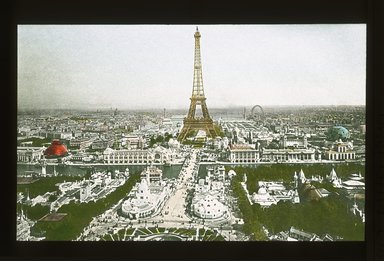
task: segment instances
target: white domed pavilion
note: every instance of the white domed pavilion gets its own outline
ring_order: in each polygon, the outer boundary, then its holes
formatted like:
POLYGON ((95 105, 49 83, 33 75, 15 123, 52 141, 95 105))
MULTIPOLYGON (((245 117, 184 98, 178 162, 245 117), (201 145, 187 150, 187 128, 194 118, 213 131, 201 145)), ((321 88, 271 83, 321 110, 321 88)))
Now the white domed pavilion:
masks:
POLYGON ((192 203, 192 208, 195 215, 201 218, 208 219, 214 219, 222 217, 228 210, 227 206, 226 206, 211 195, 209 194, 203 197, 199 197, 197 200, 195 197, 192 203))

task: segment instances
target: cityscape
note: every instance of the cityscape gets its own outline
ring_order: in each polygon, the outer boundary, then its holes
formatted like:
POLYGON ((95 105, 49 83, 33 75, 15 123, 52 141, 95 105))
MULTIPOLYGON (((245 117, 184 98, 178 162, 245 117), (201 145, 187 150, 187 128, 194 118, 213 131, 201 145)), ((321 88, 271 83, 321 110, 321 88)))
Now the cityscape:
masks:
MULTIPOLYGON (((334 66, 336 81, 323 91, 333 97, 320 95, 322 83, 315 89, 298 93, 297 89, 272 91, 265 87, 244 88, 222 83, 223 92, 212 91, 207 83, 214 66, 221 68, 226 78, 233 71, 215 63, 225 63, 233 58, 222 57, 219 50, 206 49, 205 40, 213 30, 224 33, 240 31, 239 37, 252 33, 257 38, 259 27, 202 26, 120 26, 109 44, 123 31, 141 30, 143 35, 131 41, 137 41, 141 37, 156 46, 155 38, 144 38, 158 31, 169 42, 168 29, 185 35, 189 42, 184 48, 189 48, 188 57, 175 57, 171 46, 184 43, 175 39, 169 47, 169 55, 160 56, 144 69, 143 74, 129 72, 132 83, 123 83, 119 88, 105 86, 101 93, 95 95, 90 82, 78 96, 84 98, 83 105, 70 97, 77 86, 65 88, 53 87, 57 81, 65 81, 73 75, 73 79, 86 79, 80 63, 83 54, 99 48, 92 41, 69 63, 65 49, 56 49, 62 45, 80 46, 81 39, 68 40, 64 35, 72 30, 71 26, 19 26, 17 144, 17 222, 16 237, 18 241, 363 241, 365 237, 365 143, 366 126, 365 91, 365 61, 356 60, 365 50, 365 46, 340 53, 341 58, 330 57, 326 33, 330 31, 329 42, 339 31, 352 36, 335 40, 345 45, 349 39, 365 38, 365 27, 360 25, 340 25, 320 27, 280 26, 261 27, 260 35, 276 30, 280 36, 283 30, 292 30, 293 35, 304 34, 313 40, 301 41, 311 44, 318 41, 313 32, 317 32, 321 40, 315 54, 322 48, 327 51, 317 57, 328 67, 334 66), (168 87, 158 82, 153 93, 134 85, 143 80, 154 84, 158 79, 147 72, 156 67, 155 75, 167 72, 167 77, 178 77, 167 69, 179 70, 177 64, 160 66, 164 56, 170 64, 174 60, 186 60, 187 81, 182 86, 168 87), (39 38, 39 29, 47 42, 50 34, 62 33, 63 37, 54 44, 51 50, 39 49, 34 41, 39 38), (221 61, 208 57, 206 67, 205 58, 210 52, 220 54, 221 61), (123 90, 125 92, 130 105, 124 106, 123 90), (338 69, 340 58, 348 68, 338 69), (56 76, 61 70, 71 72, 64 76, 56 76), (347 82, 339 87, 334 86, 341 79, 347 82), (38 64, 31 70, 30 58, 38 64), (178 92, 182 87, 187 95, 182 97, 178 92), (116 91, 116 102, 111 101, 112 93, 116 91), (231 87, 232 96, 224 98, 231 87), (66 63, 66 69, 54 66, 66 63), (271 94, 276 100, 265 101, 271 94), (345 76, 349 71, 351 80, 345 76), (50 65, 43 63, 48 58, 50 65), (248 102, 250 97, 257 102, 248 102)), ((282 88, 304 84, 294 77, 296 69, 287 69, 294 79, 280 81, 282 88)), ((87 30, 106 36, 112 27, 82 27, 78 29, 73 30, 87 30)), ((101 86, 109 82, 102 74, 95 76, 95 85, 101 86)), ((125 79, 117 70, 105 68, 114 78, 125 79)), ((304 58, 297 57, 298 68, 310 67, 304 58)), ((278 82, 260 76, 260 82, 268 87, 268 82, 278 82)), ((310 75, 311 83, 322 82, 321 77, 310 75)), ((246 72, 242 72, 239 84, 247 82, 246 72)), ((97 69, 99 61, 116 59, 111 57, 101 58, 94 62, 97 69)), ((331 74, 323 78, 328 83, 334 81, 331 74)), ((143 60, 152 55, 142 51, 143 60)), ((234 65, 239 59, 235 58, 229 64, 234 65)), ((254 44, 244 45, 258 49, 254 44)), ((274 65, 273 70, 284 67, 274 65)), ((263 72, 261 67, 256 74, 263 72)))

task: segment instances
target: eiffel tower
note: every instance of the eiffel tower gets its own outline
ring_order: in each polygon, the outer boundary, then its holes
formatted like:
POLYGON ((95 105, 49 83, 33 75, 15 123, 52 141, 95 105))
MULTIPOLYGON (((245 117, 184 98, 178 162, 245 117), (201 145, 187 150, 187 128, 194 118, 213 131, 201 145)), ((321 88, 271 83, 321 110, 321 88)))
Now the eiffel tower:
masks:
POLYGON ((208 137, 214 138, 214 137, 218 136, 214 127, 213 121, 210 116, 208 110, 206 103, 206 99, 204 93, 202 74, 202 68, 200 50, 200 39, 201 35, 197 27, 194 35, 195 41, 194 69, 193 88, 192 95, 190 99, 191 101, 188 114, 184 119, 183 123, 184 123, 183 127, 178 137, 178 141, 183 141, 186 137, 188 133, 192 131, 199 130, 204 130, 208 137), (197 105, 201 106, 202 113, 202 117, 197 118, 195 115, 197 105))

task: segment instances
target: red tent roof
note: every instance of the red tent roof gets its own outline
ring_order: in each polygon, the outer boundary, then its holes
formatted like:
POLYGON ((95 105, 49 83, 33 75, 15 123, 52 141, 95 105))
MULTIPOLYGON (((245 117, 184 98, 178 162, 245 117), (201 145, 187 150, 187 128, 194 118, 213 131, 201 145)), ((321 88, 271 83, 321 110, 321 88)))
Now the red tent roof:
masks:
POLYGON ((60 140, 54 139, 56 140, 53 140, 50 146, 45 150, 44 155, 46 155, 48 157, 59 157, 67 155, 68 153, 66 146, 59 141, 60 140))

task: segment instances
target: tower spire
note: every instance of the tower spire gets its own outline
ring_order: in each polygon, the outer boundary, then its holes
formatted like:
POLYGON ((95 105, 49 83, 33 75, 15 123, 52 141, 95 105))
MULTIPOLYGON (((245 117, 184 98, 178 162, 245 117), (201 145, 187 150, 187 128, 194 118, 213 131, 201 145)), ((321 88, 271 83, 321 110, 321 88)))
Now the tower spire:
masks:
POLYGON ((201 35, 197 29, 194 36, 195 38, 195 44, 194 65, 194 71, 193 86, 192 97, 196 97, 205 98, 204 95, 203 83, 202 72, 201 53, 200 50, 200 41, 201 35))

